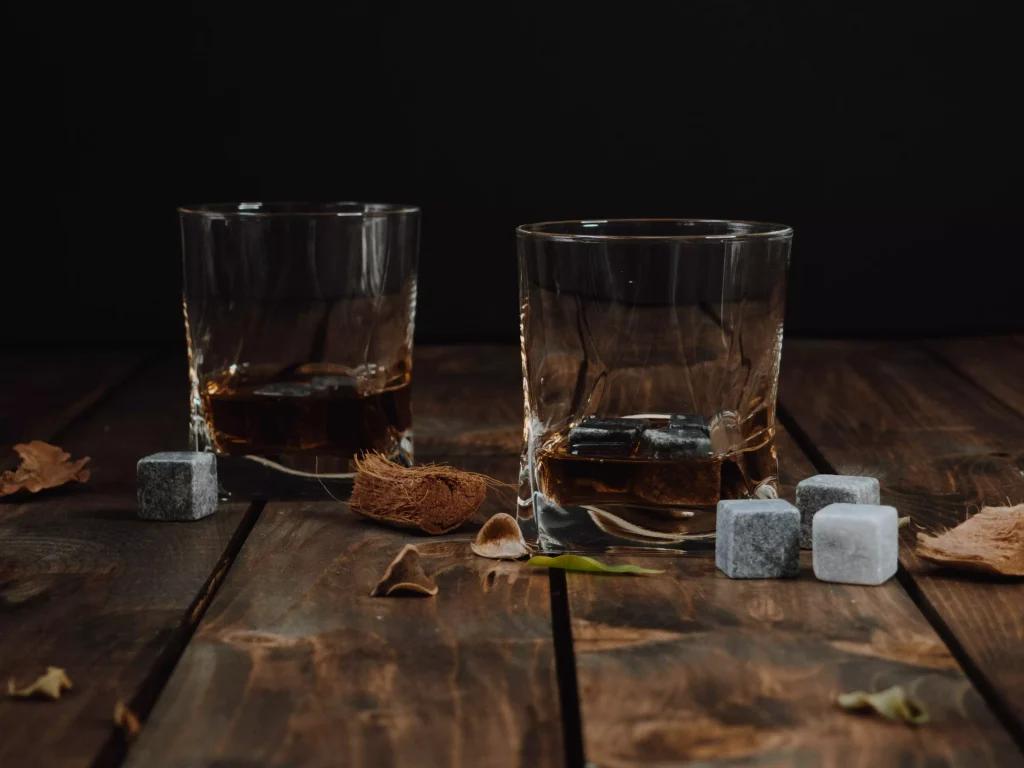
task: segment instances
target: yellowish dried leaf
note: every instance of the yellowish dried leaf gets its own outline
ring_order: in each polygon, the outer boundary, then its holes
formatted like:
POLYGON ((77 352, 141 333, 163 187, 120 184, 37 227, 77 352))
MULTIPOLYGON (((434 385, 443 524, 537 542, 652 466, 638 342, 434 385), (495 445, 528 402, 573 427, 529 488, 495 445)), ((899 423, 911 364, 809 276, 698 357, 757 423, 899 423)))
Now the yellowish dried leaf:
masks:
POLYGON ((35 681, 27 686, 19 688, 12 677, 8 682, 8 695, 12 697, 25 698, 44 697, 56 700, 60 698, 63 692, 72 688, 72 682, 66 673, 64 669, 50 666, 46 672, 35 681))
POLYGON ((853 711, 870 710, 888 719, 910 725, 920 725, 928 721, 929 716, 923 705, 909 697, 902 686, 897 685, 873 695, 863 691, 841 694, 837 698, 837 703, 844 709, 853 711))
POLYGON ((59 486, 72 481, 85 482, 90 478, 90 471, 84 468, 91 458, 87 457, 73 461, 69 461, 71 455, 60 448, 41 441, 33 441, 26 444, 18 444, 13 447, 21 458, 21 465, 16 469, 0 474, 0 498, 23 490, 33 493, 59 486))
POLYGON ((115 705, 113 716, 113 722, 116 727, 122 730, 126 740, 130 741, 134 739, 141 730, 141 724, 138 718, 132 710, 127 707, 122 700, 118 700, 115 705))

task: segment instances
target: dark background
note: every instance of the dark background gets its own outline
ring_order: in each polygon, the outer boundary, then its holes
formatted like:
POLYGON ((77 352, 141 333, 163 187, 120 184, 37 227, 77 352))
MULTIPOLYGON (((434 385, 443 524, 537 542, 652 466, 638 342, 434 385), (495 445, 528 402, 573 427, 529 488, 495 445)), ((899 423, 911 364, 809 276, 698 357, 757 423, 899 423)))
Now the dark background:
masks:
POLYGON ((179 237, 175 205, 192 202, 256 199, 356 199, 419 203, 423 210, 418 341, 513 341, 517 336, 515 224, 539 220, 628 216, 729 217, 783 222, 795 226, 787 332, 804 334, 909 335, 1022 329, 1021 126, 1016 116, 1022 88, 1017 22, 987 8, 955 4, 867 6, 860 3, 719 2, 598 5, 333 3, 314 7, 291 4, 137 4, 119 9, 8 4, 3 32, 7 194, 0 315, 8 344, 181 343, 179 237))

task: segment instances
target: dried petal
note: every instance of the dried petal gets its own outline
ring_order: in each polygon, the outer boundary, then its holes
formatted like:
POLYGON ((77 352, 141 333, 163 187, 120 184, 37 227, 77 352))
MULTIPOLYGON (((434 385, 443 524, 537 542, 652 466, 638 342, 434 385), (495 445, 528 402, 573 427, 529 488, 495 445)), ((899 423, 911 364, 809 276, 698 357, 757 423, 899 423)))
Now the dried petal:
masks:
POLYGON ((471 545, 472 551, 479 556, 492 559, 517 560, 530 554, 517 521, 507 513, 499 513, 490 518, 478 533, 476 539, 471 545))
POLYGON ((134 739, 141 730, 141 724, 138 718, 132 710, 127 707, 122 700, 118 700, 115 705, 113 716, 113 722, 116 727, 122 730, 126 740, 130 741, 134 739))
POLYGON ((12 697, 28 698, 33 697, 45 697, 56 700, 60 698, 63 691, 72 689, 72 683, 64 669, 51 666, 47 668, 46 673, 29 685, 22 688, 17 687, 13 678, 8 681, 8 695, 12 697))
POLYGON ((953 568, 1002 576, 1024 577, 1024 503, 1013 507, 987 507, 960 525, 937 536, 918 534, 917 555, 931 562, 953 568))
POLYGON ((911 725, 919 725, 928 721, 929 717, 923 705, 908 696, 902 686, 897 685, 878 693, 872 694, 863 691, 841 694, 837 697, 837 702, 842 708, 853 711, 862 710, 871 710, 888 719, 911 725))
POLYGON ((432 596, 437 594, 438 588, 434 582, 426 575, 420 563, 419 551, 412 545, 406 545, 387 569, 382 578, 371 592, 371 596, 391 596, 397 594, 407 594, 432 596))
POLYGON ((87 482, 91 472, 83 467, 91 460, 87 457, 74 461, 69 461, 70 455, 60 448, 41 441, 33 441, 27 444, 18 444, 13 447, 21 458, 21 463, 17 469, 0 474, 0 497, 10 495, 22 490, 35 493, 41 490, 56 487, 72 481, 87 482))

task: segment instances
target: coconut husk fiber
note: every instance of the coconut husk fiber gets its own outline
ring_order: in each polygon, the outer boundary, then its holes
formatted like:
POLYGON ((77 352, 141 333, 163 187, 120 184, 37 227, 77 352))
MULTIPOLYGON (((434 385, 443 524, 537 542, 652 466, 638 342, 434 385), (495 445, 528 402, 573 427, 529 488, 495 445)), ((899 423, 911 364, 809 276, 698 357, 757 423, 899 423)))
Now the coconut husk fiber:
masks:
POLYGON ((951 568, 1007 577, 1024 577, 1024 503, 1011 507, 985 507, 980 512, 954 528, 935 536, 919 534, 916 552, 922 559, 951 568))
POLYGON ((488 485, 502 485, 485 476, 441 465, 427 465, 406 467, 395 464, 379 453, 370 453, 355 460, 357 472, 350 500, 350 509, 362 515, 397 527, 416 528, 430 534, 443 534, 456 529, 474 515, 484 501, 488 485))

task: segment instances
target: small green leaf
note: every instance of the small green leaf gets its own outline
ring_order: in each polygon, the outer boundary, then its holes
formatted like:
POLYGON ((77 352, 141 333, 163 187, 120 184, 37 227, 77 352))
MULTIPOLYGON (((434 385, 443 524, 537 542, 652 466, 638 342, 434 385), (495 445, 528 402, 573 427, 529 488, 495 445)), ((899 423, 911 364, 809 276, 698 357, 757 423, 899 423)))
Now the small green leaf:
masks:
POLYGON ((663 570, 646 569, 635 565, 628 564, 609 566, 589 557, 577 555, 566 554, 555 557, 534 556, 526 564, 534 567, 556 568, 570 571, 627 574, 662 574, 663 570))

